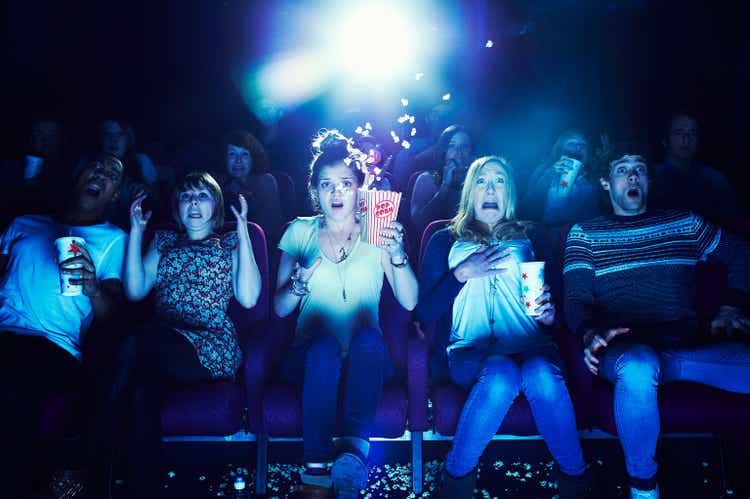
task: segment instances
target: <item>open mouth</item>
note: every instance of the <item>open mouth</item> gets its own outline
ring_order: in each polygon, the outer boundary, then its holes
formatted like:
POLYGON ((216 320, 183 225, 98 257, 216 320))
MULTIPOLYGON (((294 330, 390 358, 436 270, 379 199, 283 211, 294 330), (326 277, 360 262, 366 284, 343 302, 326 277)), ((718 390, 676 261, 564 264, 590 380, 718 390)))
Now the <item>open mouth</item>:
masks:
POLYGON ((331 208, 336 209, 343 208, 344 203, 340 201, 332 201, 331 204, 331 208))
POLYGON ((636 188, 629 188, 626 193, 627 197, 632 198, 636 198, 640 197, 640 189, 636 188))
POLYGON ((199 213, 192 212, 188 214, 188 218, 195 219, 203 218, 201 217, 203 216, 199 213))
POLYGON ((99 183, 95 182, 90 182, 90 183, 86 185, 85 192, 90 196, 94 197, 98 197, 101 193, 103 189, 101 185, 99 183))
POLYGON ((482 205, 482 209, 487 210, 498 210, 498 204, 495 202, 484 202, 482 205))

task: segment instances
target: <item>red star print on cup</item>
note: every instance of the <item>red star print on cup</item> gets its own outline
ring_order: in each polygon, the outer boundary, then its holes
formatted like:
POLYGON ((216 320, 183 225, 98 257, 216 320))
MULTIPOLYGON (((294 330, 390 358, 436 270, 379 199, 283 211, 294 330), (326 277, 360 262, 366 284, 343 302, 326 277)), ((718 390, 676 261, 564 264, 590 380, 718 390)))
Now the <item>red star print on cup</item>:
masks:
POLYGON ((81 251, 75 244, 71 243, 70 247, 68 250, 69 253, 73 253, 74 257, 78 255, 81 251))
POLYGON ((522 279, 527 279, 528 277, 529 276, 525 273, 522 274, 522 279))
POLYGON ((561 187, 563 188, 567 188, 568 186, 568 182, 566 181, 562 181, 561 183, 561 187))

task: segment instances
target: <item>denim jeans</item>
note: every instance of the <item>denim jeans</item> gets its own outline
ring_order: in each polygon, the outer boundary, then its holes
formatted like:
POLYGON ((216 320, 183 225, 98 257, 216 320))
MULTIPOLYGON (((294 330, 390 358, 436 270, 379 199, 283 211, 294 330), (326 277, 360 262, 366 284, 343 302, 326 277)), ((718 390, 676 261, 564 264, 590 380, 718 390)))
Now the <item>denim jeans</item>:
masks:
POLYGON ((750 343, 738 341, 715 341, 698 345, 679 347, 656 346, 640 339, 623 336, 611 343, 600 359, 600 372, 603 377, 614 384, 614 413, 617 430, 625 457, 627 470, 632 485, 639 489, 650 490, 656 486, 657 464, 655 460, 656 445, 660 430, 660 421, 657 398, 658 386, 673 381, 687 381, 699 383, 738 393, 750 393, 750 343))
POLYGON ((302 384, 302 415, 304 458, 305 462, 317 463, 333 461, 334 455, 332 440, 336 426, 338 394, 342 368, 346 367, 347 373, 343 396, 342 436, 368 439, 371 433, 372 422, 381 398, 384 381, 394 376, 394 371, 381 332, 374 329, 364 329, 353 336, 347 360, 343 359, 340 343, 335 337, 328 335, 317 336, 306 345, 293 348, 287 355, 282 367, 282 379, 293 384, 302 384))
POLYGON ((578 435, 573 406, 562 374, 562 362, 555 347, 545 347, 511 355, 494 354, 491 350, 469 347, 451 351, 449 365, 453 381, 470 392, 462 409, 452 447, 446 458, 446 471, 455 478, 465 476, 476 466, 482 453, 495 434, 518 393, 523 392, 529 403, 539 431, 560 468, 565 474, 579 476, 586 470, 578 435))

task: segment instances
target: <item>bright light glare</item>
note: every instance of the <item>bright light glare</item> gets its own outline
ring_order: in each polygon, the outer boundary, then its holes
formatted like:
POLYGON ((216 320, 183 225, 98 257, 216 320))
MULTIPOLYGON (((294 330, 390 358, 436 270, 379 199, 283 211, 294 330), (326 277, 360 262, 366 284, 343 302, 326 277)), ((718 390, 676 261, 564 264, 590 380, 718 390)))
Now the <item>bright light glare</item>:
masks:
POLYGON ((418 51, 418 38, 414 23, 408 23, 410 14, 395 5, 374 4, 361 6, 348 14, 340 16, 340 24, 332 29, 330 33, 336 33, 331 51, 334 60, 338 62, 347 76, 360 80, 383 82, 408 69, 418 51))
POLYGON ((257 77, 257 89, 259 94, 279 105, 286 106, 296 104, 312 97, 321 92, 329 77, 330 69, 315 53, 298 52, 279 55, 261 68, 257 77))

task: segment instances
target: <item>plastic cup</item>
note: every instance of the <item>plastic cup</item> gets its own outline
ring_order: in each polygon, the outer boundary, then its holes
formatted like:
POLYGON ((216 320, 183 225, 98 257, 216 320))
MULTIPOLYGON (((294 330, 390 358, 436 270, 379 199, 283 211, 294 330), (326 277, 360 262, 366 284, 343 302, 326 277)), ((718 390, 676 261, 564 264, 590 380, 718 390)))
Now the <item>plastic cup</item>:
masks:
POLYGON ((544 280, 544 272, 545 262, 541 261, 533 261, 519 263, 519 268, 521 276, 521 288, 523 299, 523 303, 526 315, 533 316, 542 315, 534 311, 540 305, 535 302, 543 292, 544 280))
POLYGON ((42 166, 44 159, 40 157, 29 155, 27 155, 25 164, 24 173, 24 179, 28 180, 32 179, 36 177, 40 174, 42 166))
POLYGON ((566 156, 562 156, 560 161, 564 161, 568 167, 565 173, 562 174, 560 179, 559 190, 566 194, 570 191, 578 175, 582 166, 582 162, 576 159, 566 156))
POLYGON ((394 191, 380 191, 372 189, 372 190, 359 190, 359 202, 362 225, 362 233, 370 244, 375 245, 380 244, 380 238, 379 233, 381 229, 387 227, 397 218, 399 206, 402 194, 394 191))
MULTIPOLYGON (((85 241, 82 237, 69 236, 57 238, 54 243, 57 251, 58 263, 71 258, 77 256, 81 253, 80 248, 85 246, 85 241)), ((63 273, 60 269, 60 288, 62 296, 80 296, 83 288, 81 284, 71 284, 70 279, 76 277, 63 273)), ((70 268, 82 268, 84 264, 80 264, 70 268)))

